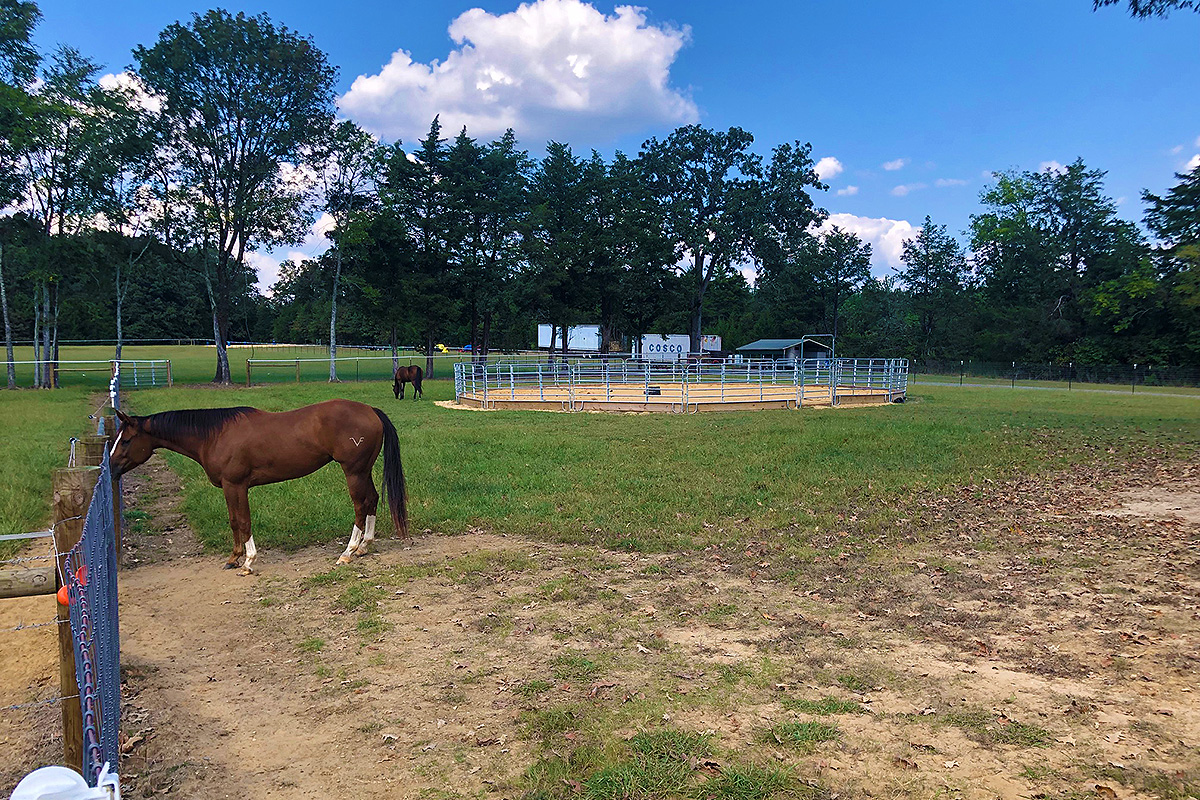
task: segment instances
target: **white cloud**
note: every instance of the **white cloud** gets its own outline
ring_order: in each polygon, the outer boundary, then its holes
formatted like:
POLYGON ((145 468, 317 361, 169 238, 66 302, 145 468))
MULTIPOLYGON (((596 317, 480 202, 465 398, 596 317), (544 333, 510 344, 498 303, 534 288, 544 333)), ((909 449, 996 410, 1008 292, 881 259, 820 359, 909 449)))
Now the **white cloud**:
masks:
POLYGON ((258 275, 257 285, 260 292, 270 296, 273 285, 279 280, 282 262, 289 261, 298 264, 321 255, 329 248, 330 243, 325 234, 334 228, 335 222, 332 216, 326 212, 322 214, 310 228, 302 242, 293 249, 277 249, 265 252, 252 252, 245 254, 246 261, 254 268, 258 275))
POLYGON ((835 225, 841 229, 851 231, 864 241, 872 244, 872 273, 877 276, 890 274, 891 269, 902 264, 903 242, 916 236, 920 230, 920 226, 915 226, 905 220, 863 217, 845 213, 831 214, 819 230, 826 231, 835 225))
POLYGON ((1184 145, 1180 144, 1170 149, 1170 154, 1177 155, 1181 153, 1184 149, 1184 145))
POLYGON ((127 71, 117 73, 111 73, 103 75, 98 82, 101 88, 111 91, 119 89, 129 92, 137 103, 153 114, 157 114, 162 110, 163 101, 161 97, 150 92, 138 76, 127 71))
POLYGON ((1055 160, 1050 160, 1039 163, 1038 172, 1050 173, 1060 175, 1065 174, 1066 168, 1060 163, 1055 160))
POLYGON ((1186 170, 1190 171, 1194 169, 1200 165, 1200 152, 1191 158, 1188 162, 1186 166, 1186 170))
POLYGON ((909 158, 899 158, 894 160, 886 162, 882 165, 882 169, 889 171, 896 171, 901 169, 909 163, 909 158))
POLYGON ((857 194, 859 190, 859 186, 849 185, 836 191, 837 196, 853 196, 857 194))
POLYGON ((340 110, 376 134, 413 142, 427 132, 432 117, 440 115, 444 130, 452 135, 465 125, 474 137, 494 137, 510 127, 525 139, 554 138, 594 142, 621 134, 698 121, 699 113, 694 101, 670 84, 670 67, 690 36, 690 29, 649 25, 642 8, 620 5, 610 17, 582 0, 536 0, 499 16, 474 7, 452 21, 448 32, 457 46, 442 60, 426 64, 413 61, 409 53, 399 49, 378 74, 357 76, 348 92, 339 99, 340 110))
POLYGON ((946 188, 966 186, 968 181, 960 179, 952 179, 943 178, 935 180, 935 186, 939 188, 946 188))
POLYGON ((1200 147, 1200 136, 1198 136, 1195 141, 1195 143, 1194 143, 1196 147, 1200 147))
POLYGON ((891 191, 891 194, 898 197, 904 197, 911 193, 911 192, 927 188, 927 184, 923 183, 914 183, 910 184, 900 185, 894 187, 891 191))
POLYGON ((816 164, 814 170, 818 176, 823 181, 835 177, 839 174, 844 171, 844 167, 836 157, 822 157, 816 164))

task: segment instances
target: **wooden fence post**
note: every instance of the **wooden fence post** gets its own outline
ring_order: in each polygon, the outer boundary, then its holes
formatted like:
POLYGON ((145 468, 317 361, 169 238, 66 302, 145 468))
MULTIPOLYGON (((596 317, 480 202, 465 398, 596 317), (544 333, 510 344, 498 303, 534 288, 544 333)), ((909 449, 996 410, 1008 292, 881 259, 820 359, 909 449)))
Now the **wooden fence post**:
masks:
POLYGON ((171 360, 170 362, 169 358, 166 362, 167 376, 167 383, 168 387, 173 387, 173 380, 171 360))
POLYGON ((104 453, 111 442, 111 436, 107 435, 90 435, 81 437, 80 442, 81 447, 80 466, 97 467, 101 465, 104 453))
MULTIPOLYGON (((66 554, 81 538, 86 514, 101 470, 93 467, 55 469, 52 476, 53 496, 54 539, 58 560, 57 564, 58 586, 62 585, 61 577, 66 573, 66 554)), ((64 764, 78 771, 82 771, 83 753, 83 721, 79 699, 65 699, 60 703, 63 728, 64 764)), ((76 665, 73 638, 69 622, 69 607, 59 604, 58 609, 58 632, 60 663, 60 693, 63 698, 77 698, 76 665)))

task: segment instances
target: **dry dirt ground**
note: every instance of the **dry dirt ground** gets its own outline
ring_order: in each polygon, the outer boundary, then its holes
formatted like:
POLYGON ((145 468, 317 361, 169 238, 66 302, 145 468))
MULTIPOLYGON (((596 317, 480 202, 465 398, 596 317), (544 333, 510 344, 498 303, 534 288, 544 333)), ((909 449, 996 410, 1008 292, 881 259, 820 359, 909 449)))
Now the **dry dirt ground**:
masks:
MULTIPOLYGON (((621 553, 510 538, 483 531, 455 537, 427 531, 407 542, 383 541, 376 554, 331 571, 342 542, 294 553, 260 551, 261 575, 242 578, 220 569, 224 555, 202 553, 177 510, 175 478, 158 458, 125 489, 133 512, 120 588, 127 748, 122 770, 127 796, 196 798, 517 798, 536 777, 642 730, 666 728, 711 733, 712 756, 695 767, 711 775, 736 762, 789 768, 815 796, 934 798, 1196 798, 1200 790, 1200 467, 1150 453, 1142 460, 1015 482, 968 486, 950 497, 918 498, 884 529, 847 516, 844 529, 821 532, 779 531, 761 541, 683 554, 621 553), (794 722, 827 722, 825 741, 792 742, 786 732, 794 722)), ((0 729, 0 797, 27 765, 53 756, 55 710, 38 709, 0 729)), ((34 651, 9 651, 8 635, 0 673, 0 704, 53 695, 34 651)), ((544 796, 569 796, 589 790, 570 777, 555 781, 544 796)), ((0 628, 12 623, 13 606, 3 604, 0 628)))

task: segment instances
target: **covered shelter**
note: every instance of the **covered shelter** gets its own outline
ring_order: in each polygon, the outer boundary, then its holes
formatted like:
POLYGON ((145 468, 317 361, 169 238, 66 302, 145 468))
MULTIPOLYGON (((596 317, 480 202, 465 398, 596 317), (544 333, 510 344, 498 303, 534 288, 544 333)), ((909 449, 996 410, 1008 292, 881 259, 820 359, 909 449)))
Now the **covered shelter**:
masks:
POLYGON ((834 337, 830 334, 811 334, 793 338, 780 338, 760 339, 737 348, 737 352, 751 358, 765 358, 795 360, 803 360, 807 358, 829 359, 834 355, 834 337), (828 341, 819 341, 824 338, 828 341))

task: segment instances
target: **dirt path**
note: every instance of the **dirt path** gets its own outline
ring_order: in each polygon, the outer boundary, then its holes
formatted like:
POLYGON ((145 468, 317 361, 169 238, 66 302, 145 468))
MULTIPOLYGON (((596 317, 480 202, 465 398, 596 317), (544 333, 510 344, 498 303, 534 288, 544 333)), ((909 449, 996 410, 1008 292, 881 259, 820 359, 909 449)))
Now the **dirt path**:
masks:
POLYGON ((418 535, 410 544, 382 541, 379 554, 331 571, 339 543, 295 553, 262 552, 262 575, 240 578, 221 569, 222 555, 203 554, 175 508, 176 477, 156 458, 126 492, 140 500, 121 582, 126 734, 134 741, 122 771, 128 797, 237 798, 398 798, 521 797, 535 785, 556 798, 583 790, 569 764, 595 756, 590 747, 664 727, 712 734, 714 772, 743 762, 790 767, 822 797, 1177 798, 1200 796, 1200 471, 1184 463, 1154 460, 1001 486, 965 487, 958 496, 931 500, 887 532, 848 526, 792 543, 786 530, 769 540, 680 555, 620 553, 507 538, 481 531, 465 536, 418 535), (804 747, 787 746, 779 726, 819 721, 835 725, 833 738, 804 747))

